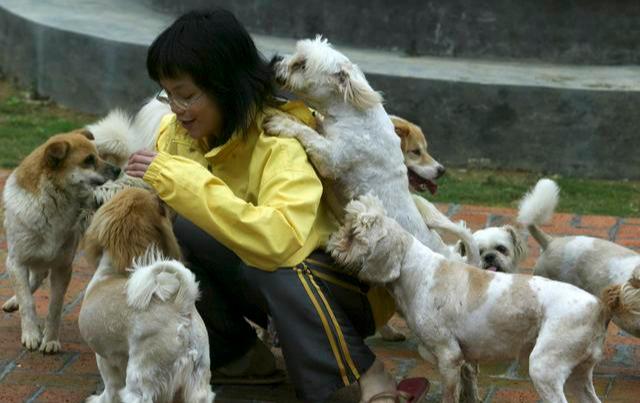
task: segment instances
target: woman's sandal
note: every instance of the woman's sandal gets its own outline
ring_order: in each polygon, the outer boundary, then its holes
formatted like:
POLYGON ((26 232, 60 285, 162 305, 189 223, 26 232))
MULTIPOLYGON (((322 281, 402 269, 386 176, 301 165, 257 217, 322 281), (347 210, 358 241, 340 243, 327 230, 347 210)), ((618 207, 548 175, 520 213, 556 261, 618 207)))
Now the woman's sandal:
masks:
POLYGON ((374 403, 375 401, 393 399, 394 402, 399 403, 418 403, 423 401, 429 391, 430 385, 429 381, 425 378, 418 377, 416 378, 408 378, 401 381, 397 386, 395 391, 378 393, 370 398, 366 403, 374 403))

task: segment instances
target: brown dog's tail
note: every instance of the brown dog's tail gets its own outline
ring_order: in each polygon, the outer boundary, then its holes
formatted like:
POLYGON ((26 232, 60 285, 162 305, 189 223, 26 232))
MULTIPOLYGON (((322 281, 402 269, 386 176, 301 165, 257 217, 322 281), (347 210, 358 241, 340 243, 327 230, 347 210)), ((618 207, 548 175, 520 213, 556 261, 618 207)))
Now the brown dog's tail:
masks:
POLYGON ((520 203, 519 208, 517 221, 521 224, 527 227, 530 233, 540 245, 545 250, 553 238, 542 231, 539 226, 546 223, 551 219, 559 200, 559 189, 556 183, 549 179, 540 179, 533 189, 524 196, 520 203))
POLYGON ((609 311, 611 315, 619 315, 624 313, 628 313, 640 316, 640 265, 634 269, 630 278, 625 283, 621 284, 612 285, 604 289, 601 296, 601 299, 609 311))

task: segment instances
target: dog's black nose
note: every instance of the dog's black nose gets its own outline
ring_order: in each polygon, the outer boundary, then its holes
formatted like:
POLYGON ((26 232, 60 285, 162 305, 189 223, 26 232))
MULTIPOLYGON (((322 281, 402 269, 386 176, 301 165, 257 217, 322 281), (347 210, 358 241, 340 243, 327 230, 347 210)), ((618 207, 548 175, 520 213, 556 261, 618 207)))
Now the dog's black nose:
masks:
POLYGON ((269 66, 272 70, 275 66, 275 64, 283 60, 283 58, 281 55, 275 54, 271 59, 269 65, 269 66))
POLYGON ((441 166, 438 166, 436 174, 436 178, 439 178, 445 174, 446 170, 446 168, 445 167, 440 165, 441 166))
POLYGON ((484 256, 483 259, 486 263, 494 263, 496 258, 496 255, 492 253, 484 256))

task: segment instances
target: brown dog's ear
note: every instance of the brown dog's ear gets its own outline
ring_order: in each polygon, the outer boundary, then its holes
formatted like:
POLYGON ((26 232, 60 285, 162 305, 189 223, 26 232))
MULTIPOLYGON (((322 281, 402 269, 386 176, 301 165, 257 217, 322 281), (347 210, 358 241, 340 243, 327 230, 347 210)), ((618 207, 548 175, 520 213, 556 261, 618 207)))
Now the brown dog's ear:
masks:
POLYGON ((397 135, 401 138, 403 138, 409 135, 410 131, 407 125, 398 125, 394 124, 394 128, 397 135))
POLYGON ((92 132, 85 128, 84 128, 77 131, 78 133, 84 136, 88 139, 91 140, 95 140, 95 138, 92 132))
POLYGON ((51 143, 46 147, 45 152, 46 159, 47 163, 51 168, 55 168, 59 167, 67 155, 70 145, 67 141, 60 140, 51 143))

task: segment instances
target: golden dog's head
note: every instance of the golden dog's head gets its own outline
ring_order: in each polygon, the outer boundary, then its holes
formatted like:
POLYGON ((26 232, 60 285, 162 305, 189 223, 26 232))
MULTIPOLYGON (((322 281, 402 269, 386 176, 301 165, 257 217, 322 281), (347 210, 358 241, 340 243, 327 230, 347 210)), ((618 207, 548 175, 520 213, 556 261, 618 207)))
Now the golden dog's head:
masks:
POLYGON ((107 251, 111 258, 113 266, 118 272, 131 267, 135 258, 143 256, 149 247, 155 244, 164 257, 181 260, 180 248, 173 233, 169 209, 157 196, 147 190, 136 188, 126 188, 118 193, 110 200, 99 208, 95 214, 85 236, 84 247, 90 262, 97 265, 102 253, 107 251))
POLYGON ((54 135, 23 160, 16 172, 18 184, 25 189, 34 193, 38 192, 41 180, 47 180, 55 187, 72 193, 90 190, 97 186, 101 185, 110 179, 115 179, 120 173, 120 169, 104 161, 98 154, 96 147, 92 141, 93 137, 88 130, 77 130, 67 133, 54 135))
POLYGON ((430 194, 435 194, 437 190, 437 185, 435 180, 441 177, 446 171, 445 167, 429 154, 427 140, 421 128, 415 124, 397 116, 390 116, 392 122, 396 133, 399 137, 401 141, 401 147, 404 157, 405 166, 407 166, 410 186, 413 191, 422 191, 429 190, 430 194))

